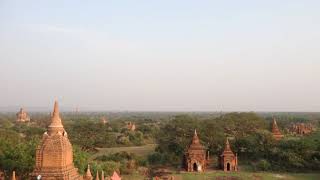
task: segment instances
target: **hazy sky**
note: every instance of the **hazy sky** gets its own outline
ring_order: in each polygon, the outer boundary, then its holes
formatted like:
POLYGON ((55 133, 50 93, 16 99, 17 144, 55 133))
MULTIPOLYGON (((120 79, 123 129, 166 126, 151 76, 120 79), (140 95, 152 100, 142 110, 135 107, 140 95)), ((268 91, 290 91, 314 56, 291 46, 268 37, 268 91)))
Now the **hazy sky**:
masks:
POLYGON ((179 110, 228 111, 320 111, 320 1, 297 0, 251 1, 240 0, 228 1, 162 0, 157 1, 145 0, 82 1, 78 0, 50 1, 43 0, 33 1, 0 0, 0 106, 48 107, 53 105, 53 101, 56 97, 62 106, 94 110, 150 110, 173 111, 179 110))

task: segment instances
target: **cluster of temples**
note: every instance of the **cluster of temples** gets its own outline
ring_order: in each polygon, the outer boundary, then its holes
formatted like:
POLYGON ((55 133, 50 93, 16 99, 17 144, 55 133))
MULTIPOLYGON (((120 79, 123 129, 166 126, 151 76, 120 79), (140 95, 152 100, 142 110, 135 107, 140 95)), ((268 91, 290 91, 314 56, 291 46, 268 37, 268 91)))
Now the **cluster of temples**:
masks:
POLYGON ((290 132, 296 134, 301 135, 305 135, 311 133, 313 130, 314 132, 314 129, 311 123, 296 123, 291 125, 293 126, 290 128, 290 132))
MULTIPOLYGON (((192 140, 185 154, 185 169, 189 172, 202 172, 206 170, 209 160, 209 152, 206 153, 206 151, 204 147, 200 142, 200 140, 196 131, 195 129, 195 131, 192 140)), ((220 156, 219 159, 219 164, 221 169, 226 172, 231 171, 238 171, 238 158, 237 153, 233 153, 228 139, 227 137, 225 144, 224 150, 220 156)), ((277 124, 276 119, 273 119, 272 128, 272 134, 274 139, 278 141, 279 140, 281 140, 284 136, 280 131, 277 124)))
MULTIPOLYGON (((73 153, 72 146, 68 138, 68 135, 63 126, 59 111, 58 103, 55 100, 53 111, 51 117, 50 125, 47 127, 47 131, 43 134, 41 142, 36 149, 36 162, 34 170, 30 175, 32 179, 55 180, 93 180, 89 164, 86 172, 83 176, 78 173, 78 169, 74 167, 73 158, 73 153)), ((201 172, 205 171, 209 163, 209 153, 201 143, 196 130, 195 131, 192 140, 185 153, 185 169, 189 172, 201 172)), ((238 171, 238 158, 237 153, 233 153, 228 139, 227 137, 225 144, 224 150, 219 157, 220 168, 224 171, 238 171)), ((298 134, 305 134, 309 133, 313 130, 311 125, 307 125, 302 123, 292 125, 292 131, 298 134)), ((283 136, 278 127, 276 120, 273 118, 272 127, 272 134, 275 140, 279 140, 283 138, 283 136)), ((95 180, 121 180, 121 178, 116 171, 109 178, 104 176, 103 170, 100 177, 99 172, 96 172, 95 180)), ((17 115, 17 121, 22 122, 30 121, 28 114, 21 108, 17 115)), ((127 123, 127 128, 133 132, 135 129, 135 124, 131 122, 127 123)), ((107 118, 102 118, 101 123, 106 124, 108 123, 107 118)), ((17 179, 14 171, 12 175, 12 180, 17 179)))
MULTIPOLYGON (((191 143, 187 150, 185 154, 185 167, 188 172, 202 172, 206 170, 209 160, 209 151, 207 154, 204 147, 200 142, 200 140, 196 131, 195 129, 195 131, 191 143)), ((221 155, 220 156, 220 167, 225 171, 238 171, 238 161, 237 154, 234 154, 231 149, 228 139, 227 139, 225 144, 225 148, 221 155)))
MULTIPOLYGON (((118 173, 114 171, 112 176, 110 177, 105 177, 104 173, 102 170, 101 175, 100 177, 98 170, 96 174, 95 180, 121 180, 121 178, 118 174, 118 173)), ((90 165, 88 165, 86 173, 83 177, 83 180, 93 180, 93 177, 90 170, 90 165)))

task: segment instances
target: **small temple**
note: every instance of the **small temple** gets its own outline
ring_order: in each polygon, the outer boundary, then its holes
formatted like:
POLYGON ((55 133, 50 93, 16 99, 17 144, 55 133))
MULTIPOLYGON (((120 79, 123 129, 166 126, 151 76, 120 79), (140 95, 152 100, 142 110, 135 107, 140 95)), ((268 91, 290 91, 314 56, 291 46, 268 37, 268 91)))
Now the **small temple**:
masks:
POLYGON ((20 108, 20 111, 16 114, 17 120, 15 121, 20 122, 30 122, 30 118, 27 112, 22 108, 20 108))
POLYGON ((196 130, 194 132, 194 137, 193 135, 192 141, 190 145, 185 154, 185 158, 186 170, 189 172, 201 172, 205 171, 207 162, 205 149, 201 144, 198 136, 196 130))
POLYGON ((308 124, 302 123, 295 123, 297 124, 293 124, 290 130, 291 132, 295 134, 304 135, 309 134, 314 130, 311 124, 309 122, 308 124))
POLYGON ((128 122, 127 125, 127 129, 131 131, 135 131, 136 127, 134 123, 130 122, 128 122))
POLYGON ((67 133, 64 129, 60 116, 57 100, 54 104, 54 109, 51 118, 51 122, 47 129, 47 132, 44 133, 41 142, 38 146, 36 150, 36 164, 34 170, 31 174, 31 178, 35 179, 40 176, 42 180, 52 180, 56 179, 63 180, 78 180, 83 178, 79 175, 77 168, 74 167, 73 160, 73 155, 72 146, 68 138, 67 133))
POLYGON ((83 180, 92 180, 93 178, 93 177, 90 170, 90 165, 88 165, 86 173, 83 177, 83 180))
POLYGON ((225 172, 230 171, 238 171, 238 161, 237 154, 235 155, 232 151, 230 147, 230 144, 228 138, 227 139, 225 144, 225 148, 223 152, 220 157, 221 159, 221 167, 225 172))
POLYGON ((283 138, 285 136, 283 135, 282 135, 277 125, 276 119, 274 117, 272 125, 272 134, 274 138, 274 139, 279 140, 283 138))

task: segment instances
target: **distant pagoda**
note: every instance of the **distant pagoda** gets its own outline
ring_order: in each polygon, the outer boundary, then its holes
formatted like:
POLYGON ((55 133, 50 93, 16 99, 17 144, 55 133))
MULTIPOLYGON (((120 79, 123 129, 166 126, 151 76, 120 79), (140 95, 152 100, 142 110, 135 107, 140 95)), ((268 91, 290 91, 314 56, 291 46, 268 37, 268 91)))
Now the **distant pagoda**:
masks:
POLYGON ((51 180, 55 179, 64 180, 78 180, 83 178, 78 173, 77 168, 74 167, 73 160, 73 155, 72 146, 68 138, 67 133, 64 129, 61 120, 59 112, 58 104, 59 103, 55 102, 53 111, 51 119, 51 124, 48 126, 47 131, 43 134, 42 141, 36 150, 36 164, 34 170, 31 174, 31 178, 41 177, 42 180, 51 180))
POLYGON ((16 114, 17 118, 16 121, 19 122, 30 122, 30 118, 27 112, 22 108, 20 108, 20 111, 16 114))
POLYGON ((108 124, 108 121, 106 117, 102 117, 100 120, 100 121, 103 125, 108 124))
POLYGON ((274 117, 272 125, 272 134, 274 138, 274 139, 279 140, 283 138, 283 136, 280 131, 277 125, 276 119, 274 117))
POLYGON ((192 141, 185 155, 185 159, 186 169, 188 172, 203 172, 206 168, 207 161, 206 158, 206 153, 205 149, 201 144, 198 136, 196 130, 194 132, 194 137, 193 135, 192 141))

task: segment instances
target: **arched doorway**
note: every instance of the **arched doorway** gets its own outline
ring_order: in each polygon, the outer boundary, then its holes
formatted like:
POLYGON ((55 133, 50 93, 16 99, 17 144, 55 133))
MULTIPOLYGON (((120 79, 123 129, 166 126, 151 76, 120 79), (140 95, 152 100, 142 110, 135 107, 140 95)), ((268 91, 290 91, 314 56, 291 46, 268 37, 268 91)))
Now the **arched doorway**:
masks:
POLYGON ((230 171, 230 163, 227 163, 227 171, 230 171))
POLYGON ((193 165, 193 171, 196 172, 198 171, 197 164, 195 162, 193 165))

